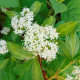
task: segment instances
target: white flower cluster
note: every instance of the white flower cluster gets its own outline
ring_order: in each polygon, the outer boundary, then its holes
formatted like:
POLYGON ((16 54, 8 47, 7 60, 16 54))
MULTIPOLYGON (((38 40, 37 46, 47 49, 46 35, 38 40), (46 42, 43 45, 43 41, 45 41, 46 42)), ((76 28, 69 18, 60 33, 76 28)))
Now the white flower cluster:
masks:
POLYGON ((2 34, 6 35, 10 32, 10 28, 8 27, 3 27, 3 29, 1 31, 2 34))
POLYGON ((0 40, 0 54, 4 54, 8 52, 7 46, 7 42, 4 40, 0 40))
POLYGON ((77 65, 73 67, 76 69, 71 73, 74 75, 76 75, 75 79, 79 79, 80 77, 80 66, 77 67, 77 65))
POLYGON ((36 24, 31 25, 33 26, 28 26, 26 29, 26 31, 24 37, 25 42, 24 45, 25 46, 27 50, 31 51, 35 51, 35 53, 36 51, 35 56, 36 54, 41 55, 39 56, 45 59, 47 59, 47 61, 53 61, 51 60, 56 58, 56 53, 58 52, 58 48, 57 43, 54 43, 53 40, 58 38, 58 33, 57 33, 55 28, 52 28, 52 26, 48 26, 44 27, 40 26, 39 25, 35 23, 36 24), (49 39, 51 40, 46 40, 49 39))
POLYGON ((12 19, 11 24, 14 30, 15 34, 18 34, 23 35, 21 34, 25 32, 24 37, 24 42, 25 40, 24 44, 25 48, 29 51, 33 51, 36 52, 32 54, 37 55, 41 55, 39 56, 45 59, 47 59, 47 61, 51 61, 51 60, 56 58, 56 53, 58 52, 58 48, 57 43, 54 43, 54 39, 57 39, 58 37, 58 33, 57 33, 55 28, 52 28, 52 26, 48 26, 44 27, 40 26, 39 25, 35 23, 35 24, 32 22, 34 18, 33 19, 34 15, 33 12, 32 12, 27 8, 23 8, 22 12, 20 12, 20 18, 17 17, 19 16, 14 16, 12 19), (46 40, 49 39, 51 40, 46 40))
POLYGON ((23 35, 22 34, 25 30, 26 27, 30 26, 34 18, 33 19, 34 15, 33 12, 32 12, 27 8, 23 8, 22 12, 20 14, 20 18, 17 17, 19 16, 14 16, 12 19, 11 24, 13 28, 15 31, 14 30, 15 34, 23 35))
POLYGON ((71 75, 70 77, 67 73, 66 77, 67 76, 66 80, 79 80, 80 78, 80 66, 77 67, 77 65, 75 66, 74 67, 75 70, 71 73, 71 75))
POLYGON ((4 12, 8 11, 7 10, 6 8, 2 7, 0 7, 0 9, 4 12))

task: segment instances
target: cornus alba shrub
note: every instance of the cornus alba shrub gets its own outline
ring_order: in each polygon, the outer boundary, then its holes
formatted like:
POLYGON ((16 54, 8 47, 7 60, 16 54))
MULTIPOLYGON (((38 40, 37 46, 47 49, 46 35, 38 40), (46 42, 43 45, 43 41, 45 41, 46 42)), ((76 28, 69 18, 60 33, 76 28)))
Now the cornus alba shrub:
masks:
POLYGON ((35 0, 0 0, 0 27, 1 25, 0 34, 0 80, 80 80, 80 40, 79 42, 80 36, 80 4, 79 6, 80 0, 35 0))

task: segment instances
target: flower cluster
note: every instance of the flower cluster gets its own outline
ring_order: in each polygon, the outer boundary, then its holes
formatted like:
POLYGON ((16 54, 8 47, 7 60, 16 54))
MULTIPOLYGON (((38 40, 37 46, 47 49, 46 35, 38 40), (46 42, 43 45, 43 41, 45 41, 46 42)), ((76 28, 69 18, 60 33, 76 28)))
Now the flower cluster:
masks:
POLYGON ((0 9, 4 12, 8 11, 7 10, 6 8, 2 7, 0 7, 0 9))
POLYGON ((4 54, 8 52, 7 45, 6 41, 4 40, 0 40, 0 54, 4 54))
POLYGON ((8 27, 4 27, 2 31, 1 29, 1 33, 5 35, 6 35, 10 32, 10 28, 8 27))
POLYGON ((14 16, 12 19, 11 24, 13 28, 15 31, 14 30, 15 34, 23 35, 22 34, 25 30, 26 27, 30 26, 33 20, 34 15, 33 12, 32 12, 27 8, 23 8, 22 12, 20 14, 20 18, 17 17, 19 16, 14 16))
POLYGON ((17 17, 19 16, 14 16, 12 19, 11 24, 14 30, 15 34, 18 34, 22 35, 22 33, 26 33, 24 35, 24 42, 25 40, 24 44, 25 48, 29 51, 33 51, 36 52, 32 54, 37 55, 41 55, 39 56, 45 59, 47 59, 47 61, 51 61, 51 60, 56 58, 56 54, 58 51, 58 47, 56 41, 54 44, 54 40, 58 38, 58 33, 56 32, 56 28, 51 28, 54 26, 48 26, 48 25, 45 27, 39 26, 39 25, 35 23, 35 24, 32 22, 34 18, 33 19, 34 15, 33 12, 32 12, 27 8, 23 8, 22 12, 20 12, 20 18, 17 17))
POLYGON ((26 29, 26 31, 24 37, 25 42, 24 45, 25 46, 27 50, 31 51, 35 51, 35 53, 36 51, 35 56, 36 54, 41 55, 39 56, 45 59, 47 59, 47 61, 51 61, 51 60, 56 58, 56 53, 58 52, 58 48, 57 43, 54 43, 54 39, 57 39, 58 37, 58 33, 57 33, 55 28, 52 28, 52 26, 48 26, 44 27, 40 26, 39 25, 35 23, 36 24, 31 25, 33 26, 28 26, 26 29), (48 40, 49 39, 51 40, 48 40))
POLYGON ((80 77, 80 66, 74 66, 75 70, 71 73, 74 75, 76 75, 75 79, 79 79, 80 77))

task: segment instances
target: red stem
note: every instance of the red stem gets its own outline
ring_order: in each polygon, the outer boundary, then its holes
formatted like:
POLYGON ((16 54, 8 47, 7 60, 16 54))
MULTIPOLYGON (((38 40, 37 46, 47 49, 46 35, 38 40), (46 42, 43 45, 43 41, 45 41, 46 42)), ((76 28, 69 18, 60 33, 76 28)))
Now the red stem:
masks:
POLYGON ((41 57, 38 55, 39 59, 37 60, 39 61, 42 72, 43 76, 45 80, 49 80, 46 78, 46 73, 43 69, 42 71, 42 66, 41 62, 43 58, 39 58, 41 57))
POLYGON ((10 11, 9 8, 5 8, 9 11, 10 11))

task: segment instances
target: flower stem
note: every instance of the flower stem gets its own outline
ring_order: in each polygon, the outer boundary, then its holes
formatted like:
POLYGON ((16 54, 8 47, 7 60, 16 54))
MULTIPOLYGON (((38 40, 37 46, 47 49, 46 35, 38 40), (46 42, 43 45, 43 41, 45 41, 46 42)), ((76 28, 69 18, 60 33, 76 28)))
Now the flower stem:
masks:
POLYGON ((65 68, 58 72, 58 74, 65 70, 67 68, 71 65, 77 61, 75 60, 73 61, 71 61, 65 68))
POLYGON ((63 80, 66 80, 64 78, 58 75, 58 74, 62 72, 71 65, 75 63, 77 61, 76 60, 72 61, 64 68, 60 71, 59 72, 60 68, 55 74, 56 75, 54 75, 47 80, 51 80, 55 78, 58 80, 59 80, 59 78, 63 80))
POLYGON ((51 7, 52 7, 50 3, 46 0, 47 4, 51 7))
POLYGON ((9 11, 10 11, 9 8, 5 8, 9 11))
POLYGON ((39 57, 38 61, 40 64, 40 65, 42 72, 43 76, 45 80, 49 80, 46 78, 46 73, 43 69, 42 71, 42 63, 41 63, 43 58, 40 58, 39 54, 38 56, 39 57))

